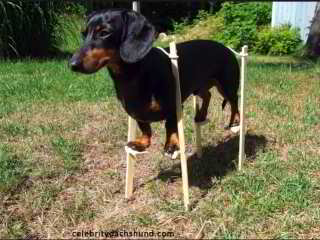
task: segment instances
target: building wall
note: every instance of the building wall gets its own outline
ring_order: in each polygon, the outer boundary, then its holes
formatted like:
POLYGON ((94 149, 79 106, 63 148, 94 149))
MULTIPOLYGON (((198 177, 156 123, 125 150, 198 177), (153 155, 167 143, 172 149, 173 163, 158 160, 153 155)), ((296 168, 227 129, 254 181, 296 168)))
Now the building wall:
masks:
POLYGON ((272 13, 272 27, 277 26, 284 24, 290 24, 291 26, 300 28, 300 32, 301 38, 305 43, 308 36, 310 24, 315 12, 316 2, 273 2, 272 13))

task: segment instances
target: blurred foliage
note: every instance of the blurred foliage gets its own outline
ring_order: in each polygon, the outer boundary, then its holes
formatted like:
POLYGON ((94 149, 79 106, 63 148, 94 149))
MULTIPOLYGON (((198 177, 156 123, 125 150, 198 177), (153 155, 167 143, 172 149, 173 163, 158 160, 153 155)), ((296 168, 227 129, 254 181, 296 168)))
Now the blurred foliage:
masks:
POLYGON ((259 32, 257 36, 257 42, 255 46, 254 51, 261 54, 276 55, 285 55, 293 53, 296 51, 302 41, 301 41, 300 37, 299 30, 295 28, 292 28, 288 25, 284 25, 280 27, 271 28, 270 26, 266 27, 259 32))
POLYGON ((238 3, 224 2, 221 9, 217 15, 222 17, 224 21, 224 27, 223 31, 217 34, 216 38, 223 42, 227 45, 235 49, 239 50, 243 45, 248 45, 250 49, 256 44, 258 31, 261 26, 267 25, 271 23, 272 3, 258 3, 254 2, 248 3, 238 3))
POLYGON ((54 28, 58 21, 57 14, 59 9, 63 9, 64 1, 60 0, 36 1, 36 2, 17 0, 10 0, 6 1, 0 1, 0 57, 23 57, 27 56, 38 57, 47 56, 55 50, 56 40, 54 32, 54 28))

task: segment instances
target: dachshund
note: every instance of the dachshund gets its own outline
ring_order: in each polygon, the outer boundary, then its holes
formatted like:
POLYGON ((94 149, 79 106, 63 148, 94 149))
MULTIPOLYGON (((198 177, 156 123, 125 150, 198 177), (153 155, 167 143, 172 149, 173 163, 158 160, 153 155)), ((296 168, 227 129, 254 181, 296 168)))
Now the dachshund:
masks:
MULTIPOLYGON (((128 142, 127 146, 136 151, 144 151, 150 146, 152 133, 151 124, 153 122, 165 120, 166 138, 164 149, 165 153, 172 156, 174 152, 179 150, 179 142, 177 130, 175 83, 170 59, 162 50, 152 46, 155 39, 155 27, 141 14, 133 11, 122 9, 110 9, 92 13, 87 20, 86 29, 82 32, 84 40, 83 46, 73 55, 69 62, 72 71, 88 74, 95 73, 106 66, 114 83, 117 97, 125 110, 137 123, 142 135, 135 140, 128 142)), ((206 120, 211 94, 209 90, 214 86, 223 97, 222 110, 228 101, 231 107, 231 115, 228 127, 239 125, 238 94, 240 69, 238 62, 232 51, 220 43, 208 40, 192 40, 177 44, 177 49, 179 65, 182 104, 191 94, 201 97, 201 107, 195 115, 195 122, 201 122, 206 120)))

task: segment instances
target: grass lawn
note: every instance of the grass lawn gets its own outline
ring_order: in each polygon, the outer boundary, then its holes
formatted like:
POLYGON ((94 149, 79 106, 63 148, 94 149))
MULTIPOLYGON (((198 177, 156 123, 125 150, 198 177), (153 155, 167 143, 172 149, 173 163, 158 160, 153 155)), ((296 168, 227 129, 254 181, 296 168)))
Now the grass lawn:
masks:
MULTIPOLYGON (((113 84, 105 69, 91 76, 72 73, 67 66, 67 60, 27 60, 15 62, 0 62, 0 238, 73 238, 75 232, 88 231, 147 231, 162 232, 163 237, 192 238, 320 238, 320 65, 287 57, 250 56, 248 67, 248 80, 246 84, 246 109, 247 129, 245 150, 247 159, 241 172, 236 170, 239 137, 222 129, 228 119, 229 107, 221 111, 222 98, 214 88, 209 115, 210 123, 203 128, 204 155, 201 159, 191 156, 188 161, 190 192, 192 206, 190 212, 184 212, 180 164, 179 160, 170 160, 162 155, 165 134, 164 123, 153 123, 154 132, 149 154, 137 159, 134 186, 134 198, 129 201, 124 199, 126 165, 124 147, 127 137, 127 116, 116 99, 113 84)), ((187 147, 191 148, 193 141, 193 112, 190 98, 185 105, 184 116, 187 147)), ((67 39, 76 45, 65 45, 64 50, 74 49, 78 43, 77 36, 71 33, 67 39)))
MULTIPOLYGON (((210 109, 210 123, 203 128, 204 144, 204 155, 202 159, 191 156, 188 161, 192 210, 186 213, 183 206, 179 159, 174 161, 162 156, 164 137, 164 123, 155 123, 151 154, 139 158, 136 164, 134 199, 128 202, 124 198, 125 172, 126 168, 124 148, 126 141, 127 117, 114 95, 113 85, 105 70, 94 75, 88 76, 73 73, 68 69, 66 60, 0 62, 0 216, 0 238, 36 237, 53 238, 71 238, 74 231, 124 230, 174 232, 174 237, 193 238, 197 237, 212 238, 308 238, 320 236, 320 142, 319 138, 320 128, 320 65, 298 61, 291 58, 251 57, 248 66, 248 81, 246 87, 246 110, 247 126, 246 151, 247 159, 241 172, 235 170, 238 154, 238 136, 225 132, 221 126, 228 120, 229 109, 221 111, 221 98, 214 89, 210 109)), ((185 108, 186 138, 189 147, 193 140, 191 99, 185 108)))

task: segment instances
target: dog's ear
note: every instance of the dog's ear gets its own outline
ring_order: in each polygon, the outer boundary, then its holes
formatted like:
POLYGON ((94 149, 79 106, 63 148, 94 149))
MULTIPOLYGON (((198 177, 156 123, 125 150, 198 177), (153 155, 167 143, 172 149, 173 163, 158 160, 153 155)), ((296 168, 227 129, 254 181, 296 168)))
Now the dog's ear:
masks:
POLYGON ((152 44, 154 39, 155 30, 152 24, 142 15, 136 12, 132 11, 124 11, 122 14, 123 23, 124 23, 122 38, 122 42, 120 48, 120 56, 122 60, 129 63, 133 63, 138 61, 142 59, 150 50, 152 48, 152 44))
POLYGON ((97 14, 98 12, 99 11, 94 11, 90 13, 90 14, 86 16, 86 22, 88 23, 91 19, 91 18, 97 14))

